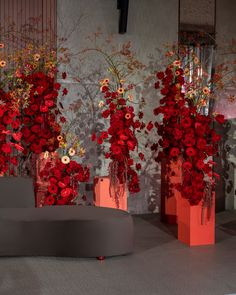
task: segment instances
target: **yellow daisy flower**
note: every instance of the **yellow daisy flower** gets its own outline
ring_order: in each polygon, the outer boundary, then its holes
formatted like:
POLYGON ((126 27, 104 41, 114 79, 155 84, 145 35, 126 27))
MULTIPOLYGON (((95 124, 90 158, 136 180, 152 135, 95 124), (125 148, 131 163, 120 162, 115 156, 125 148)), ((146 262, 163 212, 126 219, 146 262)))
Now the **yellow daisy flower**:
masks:
POLYGON ((197 64, 199 63, 199 61, 198 57, 194 57, 194 63, 197 64))
POLYGON ((0 67, 2 67, 2 68, 6 66, 6 61, 2 60, 0 62, 0 67))
POLYGON ((58 137, 57 135, 57 139, 58 141, 62 141, 63 139, 63 138, 60 134, 58 137))
POLYGON ((129 94, 128 96, 128 100, 131 101, 133 101, 133 95, 129 94))
POLYGON ((101 108, 105 105, 105 102, 101 100, 98 105, 100 109, 101 108))
POLYGON ((204 87, 203 90, 202 90, 205 95, 208 95, 210 93, 210 89, 208 87, 204 87))
POLYGON ((34 54, 33 59, 34 57, 34 61, 39 61, 40 59, 40 54, 34 54))
POLYGON ((80 148, 79 152, 79 156, 82 157, 85 155, 86 149, 82 148, 80 148))
POLYGON ((187 77, 190 73, 189 68, 185 68, 184 73, 187 77))
POLYGON ((46 151, 44 153, 44 159, 48 159, 49 155, 49 153, 50 152, 46 151))
POLYGON ((68 152, 68 153, 70 156, 74 156, 76 152, 74 148, 70 148, 68 152))
POLYGON ((173 62, 173 66, 179 67, 181 64, 180 60, 176 60, 173 62))
POLYGON ((64 156, 61 158, 61 162, 64 164, 66 164, 70 163, 70 158, 68 156, 64 156))
POLYGON ((124 88, 120 87, 120 89, 119 87, 117 91, 119 94, 123 94, 124 92, 124 88))

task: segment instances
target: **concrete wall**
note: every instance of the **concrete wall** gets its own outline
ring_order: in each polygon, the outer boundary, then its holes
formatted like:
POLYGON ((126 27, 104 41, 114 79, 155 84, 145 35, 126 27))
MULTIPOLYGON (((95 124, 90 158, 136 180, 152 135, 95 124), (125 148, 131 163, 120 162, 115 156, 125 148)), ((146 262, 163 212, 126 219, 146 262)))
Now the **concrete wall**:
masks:
MULTIPOLYGON (((152 56, 156 54, 156 48, 163 48, 164 44, 175 42, 177 40, 178 26, 178 1, 174 0, 130 0, 129 9, 128 26, 127 33, 123 35, 118 35, 118 11, 116 8, 117 1, 113 0, 58 0, 58 32, 60 36, 67 35, 72 30, 73 32, 65 45, 75 51, 81 50, 82 48, 91 47, 91 43, 87 37, 97 31, 98 26, 105 37, 113 33, 113 43, 118 48, 125 42, 130 40, 138 58, 143 62, 148 63, 148 70, 152 71, 155 70, 154 61, 156 60, 152 56), (76 21, 81 17, 79 25, 72 29, 76 21)), ((106 77, 107 73, 101 57, 95 54, 82 61, 76 56, 66 68, 69 73, 74 76, 77 71, 83 79, 82 84, 71 81, 67 86, 70 91, 65 104, 75 101, 81 100, 83 105, 80 109, 79 119, 77 126, 77 132, 86 146, 88 153, 86 161, 92 163, 95 168, 92 171, 92 176, 106 174, 107 163, 100 156, 99 150, 88 141, 87 136, 93 129, 99 127, 95 124, 100 124, 102 129, 104 123, 99 120, 99 111, 96 104, 99 99, 96 90, 97 85, 94 81, 106 77), (91 104, 96 111, 91 118, 91 104), (89 102, 88 100, 88 92, 92 94, 89 102)), ((160 195, 160 167, 150 167, 150 171, 143 174, 141 184, 142 190, 139 194, 129 197, 129 211, 133 213, 138 213, 157 212, 159 207, 160 195)), ((158 104, 156 93, 150 90, 145 92, 147 103, 146 110, 147 120, 152 119, 152 107, 158 104)), ((138 87, 135 96, 143 95, 138 87)), ((67 115, 72 117, 73 113, 68 111, 67 115)))

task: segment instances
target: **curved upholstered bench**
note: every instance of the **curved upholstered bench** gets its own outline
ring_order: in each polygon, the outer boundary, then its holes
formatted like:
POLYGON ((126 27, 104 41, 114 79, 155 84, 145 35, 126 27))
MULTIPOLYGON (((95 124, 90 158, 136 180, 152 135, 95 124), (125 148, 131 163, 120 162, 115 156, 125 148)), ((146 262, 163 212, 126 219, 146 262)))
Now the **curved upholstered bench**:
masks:
POLYGON ((27 206, 30 202, 25 202, 29 198, 33 200, 34 196, 29 188, 32 184, 31 179, 0 178, 0 256, 61 256, 88 257, 111 256, 127 254, 133 252, 133 224, 132 217, 125 211, 107 208, 88 206, 58 206, 38 208, 34 208, 27 206), (9 208, 9 201, 11 200, 11 208, 9 208), (2 198, 8 198, 3 202, 2 198), (31 192, 31 195, 25 196, 31 192), (12 203, 15 198, 15 204, 12 203))

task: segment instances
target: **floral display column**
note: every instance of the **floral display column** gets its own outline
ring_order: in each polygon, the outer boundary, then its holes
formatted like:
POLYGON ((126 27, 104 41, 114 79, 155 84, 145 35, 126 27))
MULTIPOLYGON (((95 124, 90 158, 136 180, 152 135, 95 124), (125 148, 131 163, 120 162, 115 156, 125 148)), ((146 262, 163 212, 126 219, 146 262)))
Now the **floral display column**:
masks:
POLYGON ((174 207, 171 202, 175 200, 177 205, 178 239, 183 242, 191 246, 196 245, 201 245, 214 244, 215 240, 214 235, 215 217, 215 195, 214 191, 216 180, 219 179, 219 175, 215 173, 213 168, 216 163, 212 159, 218 152, 218 145, 221 139, 220 135, 215 132, 213 123, 218 124, 224 123, 224 116, 220 114, 205 114, 204 109, 211 94, 210 85, 204 83, 203 78, 198 75, 199 69, 201 66, 197 57, 193 55, 191 63, 196 63, 196 73, 192 74, 195 80, 189 80, 185 78, 194 68, 188 64, 184 64, 184 58, 180 58, 180 53, 171 52, 169 55, 172 60, 168 65, 165 71, 156 73, 158 80, 155 84, 156 89, 160 88, 160 92, 163 97, 160 101, 160 106, 154 109, 154 115, 162 115, 161 119, 154 124, 160 137, 158 142, 159 148, 159 153, 156 159, 159 162, 165 161, 167 169, 165 176, 168 182, 166 196, 165 200, 166 210, 172 209, 172 215, 174 207))

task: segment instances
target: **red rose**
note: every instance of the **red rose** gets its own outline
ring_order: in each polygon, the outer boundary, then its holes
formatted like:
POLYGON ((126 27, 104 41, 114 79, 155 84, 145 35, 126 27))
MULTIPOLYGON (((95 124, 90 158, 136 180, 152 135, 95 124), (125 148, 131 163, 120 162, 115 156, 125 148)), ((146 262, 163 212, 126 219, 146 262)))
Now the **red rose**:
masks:
POLYGON ((200 170, 204 169, 205 165, 203 161, 202 160, 198 160, 196 164, 196 167, 200 170))
POLYGON ((221 140, 221 136, 218 134, 217 134, 213 129, 211 134, 212 140, 213 142, 217 142, 221 140))
MULTIPOLYGON (((31 119, 32 118, 24 116, 23 121, 24 124, 26 125, 30 123, 31 119)), ((26 128, 26 127, 25 126, 25 128, 26 128)))
POLYGON ((14 120, 16 121, 12 121, 11 125, 13 129, 18 129, 20 125, 20 120, 14 120))
POLYGON ((129 140, 128 142, 127 140, 127 145, 129 150, 134 150, 136 145, 136 142, 134 141, 129 140))
POLYGON ((17 157, 12 157, 10 160, 11 163, 16 166, 17 164, 18 166, 18 162, 17 157))
POLYGON ((47 100, 46 99, 45 104, 47 107, 52 107, 54 104, 55 103, 51 100, 47 100))
POLYGON ((2 117, 4 115, 5 111, 4 107, 3 109, 2 106, 0 106, 0 117, 2 117))
POLYGON ((159 89, 160 87, 160 82, 158 80, 156 83, 155 81, 154 87, 155 89, 159 89))
POLYGON ((101 137, 104 139, 108 138, 108 132, 103 131, 101 134, 101 137))
POLYGON ((65 87, 62 92, 62 96, 64 96, 68 94, 68 91, 65 87))
POLYGON ((172 157, 176 157, 180 154, 180 150, 177 148, 172 148, 170 151, 170 156, 172 157))
POLYGON ((122 133, 122 134, 119 135, 120 140, 125 141, 128 139, 128 135, 127 137, 126 135, 122 133))
POLYGON ((186 162, 183 163, 183 168, 186 170, 191 170, 192 169, 192 165, 191 162, 186 161, 186 162))
POLYGON ((48 186, 48 190, 50 194, 56 194, 58 190, 58 187, 54 184, 50 184, 52 185, 48 186))
POLYGON ((133 126, 135 129, 140 128, 141 124, 138 120, 134 122, 133 126))
POLYGON ((122 152, 122 150, 120 146, 116 145, 111 145, 110 149, 112 153, 112 154, 116 155, 120 155, 122 152))
POLYGON ((58 200, 57 201, 57 205, 66 205, 67 204, 67 200, 65 199, 60 199, 58 200))
POLYGON ((224 115, 220 114, 218 114, 215 118, 216 121, 221 124, 225 123, 225 120, 224 115))
POLYGON ((34 104, 33 103, 30 107, 32 111, 36 112, 38 109, 38 105, 34 104))
POLYGON ((72 189, 70 188, 64 188, 63 190, 62 188, 61 195, 64 199, 65 198, 70 197, 68 196, 72 193, 72 189))
POLYGON ((156 77, 160 80, 162 80, 164 77, 164 72, 157 72, 156 77))
POLYGON ((183 141, 184 145, 190 147, 194 145, 195 143, 195 139, 191 134, 187 134, 184 139, 183 141))
POLYGON ((28 137, 29 137, 31 133, 29 129, 27 127, 23 127, 22 132, 23 136, 27 138, 28 137))
POLYGON ((192 157, 196 155, 196 152, 194 148, 189 147, 189 148, 186 149, 186 152, 187 156, 192 157))
POLYGON ((55 198, 52 196, 48 196, 47 198, 46 196, 44 203, 46 204, 44 205, 49 205, 49 206, 54 204, 55 202, 55 198))
POLYGON ((101 91, 104 93, 108 91, 110 89, 106 86, 102 86, 101 91))
POLYGON ((57 179, 60 179, 62 174, 61 175, 61 171, 58 169, 54 169, 54 174, 57 179))
POLYGON ((180 128, 175 128, 174 131, 174 138, 177 140, 181 139, 183 134, 182 130, 178 129, 180 128))
POLYGON ((67 122, 66 121, 66 118, 63 116, 60 117, 60 122, 63 123, 67 122))
POLYGON ((203 138, 199 138, 201 139, 197 140, 197 147, 201 150, 207 149, 206 148, 207 143, 206 140, 203 138))
POLYGON ((67 75, 66 72, 63 72, 62 75, 62 79, 66 79, 67 75))
POLYGON ((3 123, 7 125, 11 124, 12 122, 12 118, 8 116, 4 116, 3 119, 3 123))
POLYGON ((41 126, 39 125, 34 125, 31 127, 31 131, 35 133, 39 133, 41 130, 41 126))
POLYGON ((111 154, 107 152, 106 154, 105 152, 105 158, 107 159, 111 157, 111 154))
POLYGON ((192 121, 190 117, 185 117, 183 118, 182 118, 181 122, 181 126, 185 129, 189 128, 190 126, 191 128, 192 122, 192 121))
POLYGON ((154 126, 151 120, 146 127, 147 130, 150 131, 151 131, 154 126))
MULTIPOLYGON (((57 183, 57 179, 55 177, 51 177, 50 176, 49 181, 51 184, 56 184, 57 183)), ((50 164, 50 166, 51 166, 51 165, 50 164)))
POLYGON ((59 83, 55 83, 54 85, 54 89, 57 90, 59 90, 61 86, 59 83))
POLYGON ((3 144, 1 148, 3 152, 7 154, 11 154, 12 150, 12 149, 10 145, 11 144, 6 143, 4 144, 3 144))
POLYGON ((139 153, 139 158, 142 160, 144 160, 144 154, 143 153, 139 153))
POLYGON ((66 184, 60 181, 59 180, 58 185, 60 188, 65 188, 66 186, 66 184))
POLYGON ((44 113, 48 112, 48 107, 46 105, 42 105, 41 107, 40 105, 40 111, 44 113))
POLYGON ((15 142, 14 147, 19 151, 23 151, 24 149, 20 144, 16 144, 15 142))
POLYGON ((97 138, 97 143, 101 145, 102 143, 103 145, 103 138, 101 136, 97 138))
POLYGON ((22 136, 22 133, 20 132, 16 132, 12 134, 12 136, 16 141, 20 141, 22 136))
POLYGON ((108 118, 108 117, 110 114, 110 110, 105 110, 105 112, 104 110, 102 114, 103 118, 108 118))
POLYGON ((94 141, 96 140, 96 134, 94 133, 92 133, 91 140, 94 141))
POLYGON ((141 164, 140 163, 136 163, 136 169, 139 170, 141 169, 141 164))

